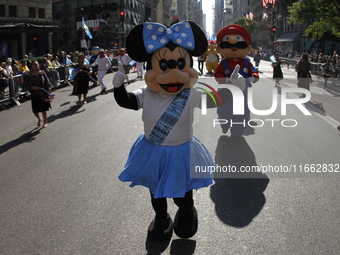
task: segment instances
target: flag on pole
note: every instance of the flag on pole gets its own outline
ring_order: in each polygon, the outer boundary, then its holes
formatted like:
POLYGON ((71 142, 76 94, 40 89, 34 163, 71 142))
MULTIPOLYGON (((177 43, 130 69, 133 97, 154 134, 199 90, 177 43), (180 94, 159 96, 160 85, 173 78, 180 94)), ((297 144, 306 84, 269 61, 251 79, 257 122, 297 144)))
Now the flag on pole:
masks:
POLYGON ((86 35, 90 38, 88 39, 92 39, 93 38, 91 33, 89 29, 85 23, 84 18, 83 16, 82 19, 82 27, 85 31, 86 35))

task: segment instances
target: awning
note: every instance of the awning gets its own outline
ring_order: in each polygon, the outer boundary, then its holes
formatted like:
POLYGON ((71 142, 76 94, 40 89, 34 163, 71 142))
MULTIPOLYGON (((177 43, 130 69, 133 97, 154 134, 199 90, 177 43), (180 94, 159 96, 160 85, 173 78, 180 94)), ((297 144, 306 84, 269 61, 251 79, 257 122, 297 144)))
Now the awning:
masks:
POLYGON ((284 33, 275 41, 278 42, 291 42, 295 40, 300 34, 300 32, 286 32, 288 33, 284 33))
POLYGON ((25 23, 19 23, 15 24, 0 24, 0 28, 1 27, 5 28, 10 27, 25 26, 25 23))

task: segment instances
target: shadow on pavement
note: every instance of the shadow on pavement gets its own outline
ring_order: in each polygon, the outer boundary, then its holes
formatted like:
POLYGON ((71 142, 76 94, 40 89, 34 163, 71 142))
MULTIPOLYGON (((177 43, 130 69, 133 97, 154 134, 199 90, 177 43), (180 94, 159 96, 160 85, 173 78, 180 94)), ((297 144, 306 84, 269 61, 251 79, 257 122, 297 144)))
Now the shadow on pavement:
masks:
POLYGON ((63 111, 56 115, 52 115, 48 116, 47 121, 48 119, 48 123, 51 123, 56 120, 59 119, 71 116, 75 114, 81 113, 81 112, 85 111, 85 109, 78 111, 80 107, 81 106, 74 105, 72 106, 70 106, 70 108, 64 111, 63 111))
POLYGON ((27 142, 31 142, 35 140, 35 136, 39 134, 40 133, 41 127, 37 128, 35 128, 29 132, 21 135, 21 136, 16 139, 9 142, 0 146, 0 154, 1 154, 15 147, 27 142))
MULTIPOLYGON (((268 177, 264 174, 256 172, 254 173, 241 173, 225 173, 215 174, 215 184, 210 189, 210 196, 215 205, 215 211, 220 220, 229 226, 238 227, 244 227, 251 223, 254 217, 260 213, 266 201, 264 192, 269 182, 268 177)), ((255 155, 244 138, 237 138, 225 136, 220 136, 216 150, 215 162, 216 166, 235 166, 235 169, 248 166, 257 166, 255 155)))
MULTIPOLYGON (((195 240, 187 239, 176 239, 171 242, 170 253, 172 255, 193 255, 195 252, 196 245, 196 241, 195 240)), ((169 244, 170 240, 166 242, 158 243, 152 242, 151 240, 147 239, 146 244, 146 250, 148 251, 147 255, 159 255, 166 250, 169 244)))

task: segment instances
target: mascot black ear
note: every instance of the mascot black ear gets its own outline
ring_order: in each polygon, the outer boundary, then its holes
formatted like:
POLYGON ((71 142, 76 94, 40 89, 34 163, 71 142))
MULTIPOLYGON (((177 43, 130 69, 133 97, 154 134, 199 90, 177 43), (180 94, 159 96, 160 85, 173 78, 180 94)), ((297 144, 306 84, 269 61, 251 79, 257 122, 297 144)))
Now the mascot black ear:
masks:
POLYGON ((129 33, 126 39, 126 50, 129 56, 129 57, 138 62, 143 62, 148 60, 149 56, 149 55, 146 51, 143 40, 143 24, 138 24, 140 25, 135 26, 129 33))
POLYGON ((191 56, 199 56, 203 54, 207 51, 208 45, 207 39, 204 32, 201 27, 196 24, 196 23, 189 21, 182 21, 190 23, 195 39, 195 49, 193 50, 188 50, 191 56))

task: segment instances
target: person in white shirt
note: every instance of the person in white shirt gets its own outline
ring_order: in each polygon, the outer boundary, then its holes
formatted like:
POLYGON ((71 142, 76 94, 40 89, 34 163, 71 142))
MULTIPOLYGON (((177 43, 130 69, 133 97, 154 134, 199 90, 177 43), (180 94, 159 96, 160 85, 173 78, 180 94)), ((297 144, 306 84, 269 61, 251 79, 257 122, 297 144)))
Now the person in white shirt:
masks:
POLYGON ((5 67, 7 71, 10 75, 11 80, 13 76, 12 62, 12 59, 11 58, 7 58, 6 63, 6 67, 5 67))
POLYGON ((129 76, 128 76, 130 69, 131 68, 130 63, 132 60, 126 52, 124 48, 119 49, 118 62, 121 62, 123 66, 125 74, 127 75, 127 79, 129 85, 130 83, 129 76))
POLYGON ((58 56, 55 56, 54 60, 52 62, 52 67, 56 69, 57 68, 61 67, 61 65, 58 60, 58 56))
POLYGON ((104 85, 103 80, 104 77, 107 72, 107 70, 111 67, 111 63, 110 59, 106 56, 104 49, 100 49, 99 52, 99 54, 95 62, 91 65, 92 67, 98 65, 98 82, 100 86, 101 90, 102 88, 101 94, 104 94, 106 90, 106 86, 104 85))
POLYGON ((138 79, 143 79, 143 68, 144 62, 136 62, 137 75, 137 79, 140 78, 138 79))

